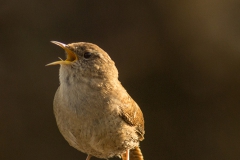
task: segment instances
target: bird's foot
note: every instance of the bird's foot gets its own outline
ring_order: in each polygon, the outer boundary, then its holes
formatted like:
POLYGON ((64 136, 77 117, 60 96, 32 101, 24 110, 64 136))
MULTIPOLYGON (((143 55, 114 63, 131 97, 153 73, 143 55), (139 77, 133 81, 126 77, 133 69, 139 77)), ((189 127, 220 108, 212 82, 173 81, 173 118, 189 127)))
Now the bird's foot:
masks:
POLYGON ((87 160, 91 160, 89 159, 93 156, 89 155, 88 155, 86 159, 87 160))

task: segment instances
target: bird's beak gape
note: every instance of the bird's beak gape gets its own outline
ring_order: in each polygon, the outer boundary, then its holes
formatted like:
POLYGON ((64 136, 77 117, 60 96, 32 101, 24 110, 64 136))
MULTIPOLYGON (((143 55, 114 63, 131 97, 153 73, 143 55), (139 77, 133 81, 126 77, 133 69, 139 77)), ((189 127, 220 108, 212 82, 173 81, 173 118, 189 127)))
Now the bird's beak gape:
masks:
POLYGON ((46 66, 62 64, 70 64, 78 59, 77 55, 67 47, 69 46, 60 42, 54 41, 50 41, 53 43, 59 46, 64 49, 67 55, 67 56, 66 60, 63 60, 60 58, 61 61, 57 61, 47 64, 46 66))

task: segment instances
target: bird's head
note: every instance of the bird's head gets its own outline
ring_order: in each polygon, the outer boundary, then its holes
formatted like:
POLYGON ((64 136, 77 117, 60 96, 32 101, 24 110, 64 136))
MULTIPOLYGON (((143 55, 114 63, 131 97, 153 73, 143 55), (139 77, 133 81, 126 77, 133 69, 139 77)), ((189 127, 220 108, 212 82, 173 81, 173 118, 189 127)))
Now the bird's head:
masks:
POLYGON ((71 74, 78 77, 97 78, 117 78, 118 76, 118 72, 114 62, 111 59, 107 53, 95 44, 84 42, 73 43, 69 44, 65 44, 55 41, 50 41, 53 43, 59 46, 65 50, 66 54, 66 59, 64 60, 60 58, 60 61, 56 61, 48 64, 46 66, 54 65, 58 65, 58 63, 61 67, 59 71, 64 70, 64 74, 71 74))

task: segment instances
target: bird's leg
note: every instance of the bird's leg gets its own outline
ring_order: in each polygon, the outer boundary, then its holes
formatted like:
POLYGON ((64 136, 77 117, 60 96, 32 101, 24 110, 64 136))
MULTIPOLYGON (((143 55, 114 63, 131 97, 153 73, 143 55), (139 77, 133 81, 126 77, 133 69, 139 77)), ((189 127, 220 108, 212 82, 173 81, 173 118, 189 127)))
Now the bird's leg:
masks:
POLYGON ((126 160, 130 160, 129 156, 130 154, 129 155, 130 150, 128 149, 126 152, 126 160))
POLYGON ((86 160, 90 160, 91 156, 92 155, 88 155, 86 160))

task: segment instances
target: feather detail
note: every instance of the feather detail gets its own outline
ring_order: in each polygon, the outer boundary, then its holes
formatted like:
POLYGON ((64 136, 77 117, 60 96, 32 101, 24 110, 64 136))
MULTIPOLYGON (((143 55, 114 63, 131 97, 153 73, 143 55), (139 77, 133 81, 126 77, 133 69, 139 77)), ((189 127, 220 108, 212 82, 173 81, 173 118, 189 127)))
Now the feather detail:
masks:
MULTIPOLYGON (((130 160, 144 160, 142 153, 139 147, 136 147, 130 150, 130 160)), ((122 160, 126 160, 126 153, 125 153, 123 154, 122 154, 121 158, 122 156, 122 160)))

